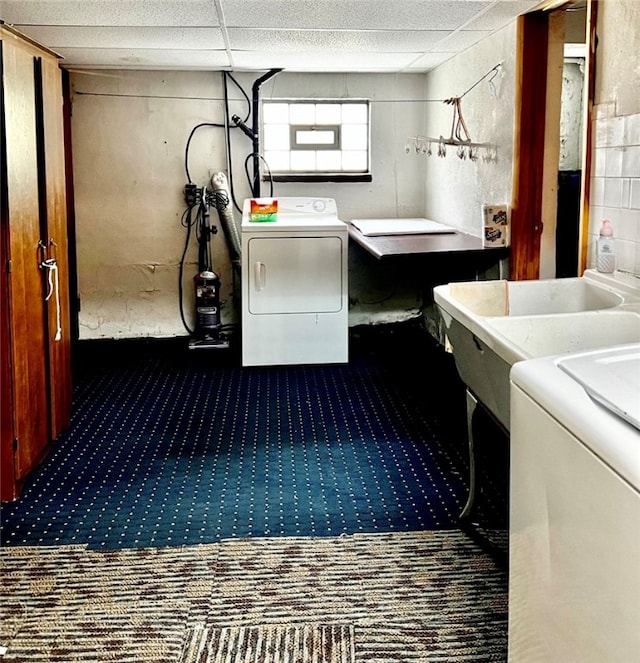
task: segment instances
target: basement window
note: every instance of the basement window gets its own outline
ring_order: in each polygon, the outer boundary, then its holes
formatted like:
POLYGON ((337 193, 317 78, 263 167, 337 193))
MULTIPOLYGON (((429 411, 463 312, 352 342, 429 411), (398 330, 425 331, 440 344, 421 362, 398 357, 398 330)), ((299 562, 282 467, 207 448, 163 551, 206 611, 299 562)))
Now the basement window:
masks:
POLYGON ((369 104, 367 100, 300 100, 274 99, 262 102, 262 154, 266 166, 262 175, 265 180, 285 182, 300 181, 371 181, 370 164, 370 137, 369 104))

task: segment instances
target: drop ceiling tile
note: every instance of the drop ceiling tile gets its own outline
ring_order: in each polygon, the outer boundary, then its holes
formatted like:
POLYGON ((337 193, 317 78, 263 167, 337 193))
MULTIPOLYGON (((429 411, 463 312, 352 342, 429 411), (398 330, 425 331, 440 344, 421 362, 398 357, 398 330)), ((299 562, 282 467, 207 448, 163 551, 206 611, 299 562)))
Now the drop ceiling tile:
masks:
POLYGON ((60 48, 60 53, 64 59, 61 63, 61 67, 110 68, 125 68, 136 69, 143 68, 166 69, 216 69, 229 67, 230 63, 225 51, 207 50, 169 50, 129 49, 60 48))
POLYGON ((517 16, 525 13, 540 4, 540 0, 503 0, 496 3, 485 12, 478 16, 471 25, 465 26, 465 29, 478 30, 486 30, 495 31, 503 27, 512 21, 517 16))
POLYGON ((423 73, 433 69, 453 57, 456 53, 444 52, 429 52, 416 58, 406 69, 407 72, 414 73, 423 73))
POLYGON ((352 31, 308 30, 249 29, 230 28, 228 32, 230 47, 235 50, 259 50, 289 52, 300 51, 347 52, 393 52, 397 53, 429 50, 450 33, 445 31, 352 31))
POLYGON ((419 29, 426 26, 434 30, 452 30, 471 20, 491 5, 492 1, 470 0, 405 0, 401 2, 382 2, 378 0, 266 0, 221 0, 226 25, 230 27, 260 27, 310 29, 316 28, 357 30, 362 29, 399 29, 406 30, 419 29))
POLYGON ((406 67, 422 54, 416 53, 351 53, 347 59, 344 53, 325 53, 318 55, 306 52, 277 52, 269 53, 267 57, 264 52, 232 51, 232 58, 235 66, 244 69, 256 71, 274 68, 281 68, 291 72, 347 72, 351 71, 368 72, 382 72, 399 71, 406 67))
POLYGON ((224 49, 224 41, 220 28, 116 27, 40 26, 32 27, 18 25, 17 28, 30 37, 54 50, 65 47, 88 48, 164 49, 175 50, 224 49))
POLYGON ((32 0, 2 0, 2 17, 7 23, 27 25, 130 26, 219 26, 215 3, 211 0, 116 0, 32 0))
POLYGON ((484 38, 492 34, 488 31, 481 31, 461 30, 451 34, 436 44, 431 50, 433 52, 447 52, 452 54, 465 50, 484 38))

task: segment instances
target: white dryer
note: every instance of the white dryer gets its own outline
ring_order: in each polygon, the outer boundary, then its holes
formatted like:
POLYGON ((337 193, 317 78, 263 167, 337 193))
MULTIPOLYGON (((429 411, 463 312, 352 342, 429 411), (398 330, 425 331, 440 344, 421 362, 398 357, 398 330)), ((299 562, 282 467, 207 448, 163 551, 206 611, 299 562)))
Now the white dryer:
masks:
POLYGON ((252 221, 250 213, 251 199, 244 200, 241 230, 242 258, 241 278, 242 310, 242 366, 342 363, 348 362, 348 225, 338 218, 336 200, 329 198, 279 197, 277 216, 273 221, 252 221))
POLYGON ((640 660, 640 368, 640 343, 574 354, 534 359, 515 364, 511 371, 510 554, 509 565, 509 663, 567 662, 594 663, 623 663, 640 660))

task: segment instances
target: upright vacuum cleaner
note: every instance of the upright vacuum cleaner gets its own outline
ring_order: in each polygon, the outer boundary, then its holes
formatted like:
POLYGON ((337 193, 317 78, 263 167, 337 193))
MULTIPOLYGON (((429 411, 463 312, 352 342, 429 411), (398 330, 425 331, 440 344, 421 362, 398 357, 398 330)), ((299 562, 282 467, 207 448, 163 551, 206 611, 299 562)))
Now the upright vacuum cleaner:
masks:
POLYGON ((194 277, 196 319, 193 333, 189 343, 189 349, 219 350, 229 349, 229 341, 222 333, 222 328, 220 310, 220 277, 213 271, 211 253, 211 236, 217 233, 217 228, 210 224, 209 206, 210 200, 209 193, 205 187, 200 203, 196 229, 198 244, 198 272, 194 277))
POLYGON ((196 223, 196 235, 198 242, 198 272, 193 278, 195 293, 196 322, 188 347, 193 350, 223 350, 229 348, 229 338, 222 323, 220 313, 220 277, 213 271, 211 255, 211 239, 218 231, 216 227, 211 225, 209 211, 211 205, 215 206, 226 241, 234 277, 240 274, 241 237, 234 219, 226 174, 219 172, 211 176, 210 189, 205 188, 199 197, 197 193, 189 199, 193 202, 199 201, 196 223))

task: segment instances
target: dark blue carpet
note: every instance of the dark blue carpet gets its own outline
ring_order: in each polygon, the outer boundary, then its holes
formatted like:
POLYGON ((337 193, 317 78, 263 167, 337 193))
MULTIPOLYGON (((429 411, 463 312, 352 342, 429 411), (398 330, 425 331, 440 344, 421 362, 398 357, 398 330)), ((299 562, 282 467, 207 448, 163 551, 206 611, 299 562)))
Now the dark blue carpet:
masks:
MULTIPOLYGON (((189 353, 182 342, 80 343, 71 428, 57 440, 44 464, 29 477, 19 501, 2 505, 0 533, 3 545, 53 545, 85 543, 94 548, 145 547, 205 543, 233 537, 292 536, 334 536, 342 533, 408 531, 457 527, 457 516, 465 500, 466 473, 464 396, 450 356, 412 330, 408 337, 352 335, 349 365, 242 368, 234 361, 202 353, 189 353)), ((483 508, 500 511, 498 498, 483 508)))

